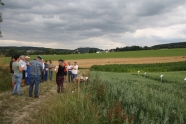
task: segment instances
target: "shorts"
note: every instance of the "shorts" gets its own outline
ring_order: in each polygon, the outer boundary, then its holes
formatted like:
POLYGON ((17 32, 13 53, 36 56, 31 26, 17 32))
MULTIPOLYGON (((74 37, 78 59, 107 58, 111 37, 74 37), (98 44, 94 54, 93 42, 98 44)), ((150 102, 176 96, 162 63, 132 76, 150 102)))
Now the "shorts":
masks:
POLYGON ((67 72, 64 72, 64 76, 68 75, 67 74, 67 72))
POLYGON ((12 72, 11 74, 10 72, 10 75, 13 83, 14 81, 15 83, 15 77, 12 72))
POLYGON ((26 73, 24 69, 22 72, 22 75, 23 73, 22 79, 25 79, 25 73, 26 73))

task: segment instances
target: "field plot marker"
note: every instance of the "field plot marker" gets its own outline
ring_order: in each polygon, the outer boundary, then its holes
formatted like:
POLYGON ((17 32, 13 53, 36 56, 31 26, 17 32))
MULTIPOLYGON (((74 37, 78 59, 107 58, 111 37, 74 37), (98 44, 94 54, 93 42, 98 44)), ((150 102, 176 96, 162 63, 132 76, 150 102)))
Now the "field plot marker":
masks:
POLYGON ((160 75, 161 81, 161 83, 163 79, 163 75, 160 75))
POLYGON ((184 80, 186 81, 186 76, 184 80))
POLYGON ((138 71, 138 76, 140 72, 141 71, 138 71))
POLYGON ((144 74, 145 78, 146 76, 146 71, 144 74))

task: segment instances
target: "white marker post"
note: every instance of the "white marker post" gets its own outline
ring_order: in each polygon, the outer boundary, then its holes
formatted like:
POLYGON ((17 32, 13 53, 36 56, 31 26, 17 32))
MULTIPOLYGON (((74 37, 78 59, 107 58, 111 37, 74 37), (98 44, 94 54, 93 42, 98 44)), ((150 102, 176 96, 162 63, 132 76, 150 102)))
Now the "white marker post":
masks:
POLYGON ((161 83, 163 79, 163 75, 160 75, 161 81, 161 83))
POLYGON ((140 71, 138 71, 138 76, 140 73, 140 71))
POLYGON ((144 74, 145 78, 146 76, 146 71, 144 74))
POLYGON ((186 76, 184 80, 186 81, 186 76))

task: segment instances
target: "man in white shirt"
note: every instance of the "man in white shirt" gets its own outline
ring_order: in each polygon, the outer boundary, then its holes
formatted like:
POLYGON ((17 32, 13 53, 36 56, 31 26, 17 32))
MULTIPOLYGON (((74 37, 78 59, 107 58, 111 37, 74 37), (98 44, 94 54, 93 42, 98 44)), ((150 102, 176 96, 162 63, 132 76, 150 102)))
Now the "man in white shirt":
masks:
POLYGON ((23 73, 22 81, 21 86, 23 87, 25 84, 25 75, 27 68, 25 60, 25 56, 23 55, 20 56, 20 61, 18 62, 22 65, 21 66, 23 69, 22 73, 23 73))
POLYGON ((70 62, 68 62, 67 69, 68 78, 68 82, 71 82, 72 80, 72 67, 73 67, 70 62))
POLYGON ((73 79, 77 78, 78 71, 78 67, 77 62, 74 62, 74 64, 72 68, 72 77, 73 79))

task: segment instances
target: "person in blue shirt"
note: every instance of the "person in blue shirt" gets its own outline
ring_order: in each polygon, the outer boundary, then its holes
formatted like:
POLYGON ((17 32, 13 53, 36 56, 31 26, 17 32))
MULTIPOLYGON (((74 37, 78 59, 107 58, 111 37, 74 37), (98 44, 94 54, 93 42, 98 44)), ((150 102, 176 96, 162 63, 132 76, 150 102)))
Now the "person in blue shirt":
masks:
POLYGON ((45 61, 44 66, 44 81, 47 81, 48 77, 48 67, 49 69, 47 62, 48 61, 45 61))
POLYGON ((41 79, 41 73, 43 69, 42 62, 41 64, 42 58, 43 57, 39 56, 34 60, 30 61, 30 68, 31 66, 30 71, 30 80, 29 93, 29 97, 32 97, 32 93, 34 85, 35 85, 35 89, 34 93, 36 99, 37 98, 40 96, 38 94, 39 86, 41 79))

